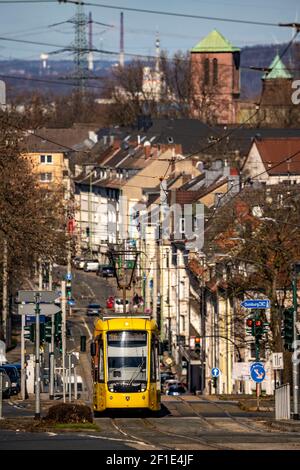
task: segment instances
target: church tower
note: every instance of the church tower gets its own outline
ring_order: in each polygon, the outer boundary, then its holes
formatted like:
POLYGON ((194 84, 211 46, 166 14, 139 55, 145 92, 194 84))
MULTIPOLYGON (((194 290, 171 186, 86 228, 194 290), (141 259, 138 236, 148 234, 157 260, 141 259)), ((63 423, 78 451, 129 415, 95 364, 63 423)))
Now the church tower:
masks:
POLYGON ((192 73, 193 95, 191 106, 193 116, 208 122, 224 124, 236 123, 236 101, 240 95, 240 49, 235 47, 220 33, 214 29, 191 50, 191 61, 192 73))

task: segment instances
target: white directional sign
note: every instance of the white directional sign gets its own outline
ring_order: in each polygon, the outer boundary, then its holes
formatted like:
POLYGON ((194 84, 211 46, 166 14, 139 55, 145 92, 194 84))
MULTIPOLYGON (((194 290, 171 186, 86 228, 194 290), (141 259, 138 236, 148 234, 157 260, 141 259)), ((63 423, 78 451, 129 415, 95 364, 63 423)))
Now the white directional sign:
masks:
POLYGON ((6 350, 6 346, 5 341, 4 343, 1 339, 0 341, 0 365, 2 365, 2 364, 7 362, 6 356, 5 354, 6 350))
POLYGON ((19 291, 18 292, 17 299, 17 303, 34 304, 35 304, 36 300, 36 296, 38 296, 38 299, 40 303, 50 304, 56 302, 54 301, 59 301, 59 295, 57 292, 53 291, 45 291, 21 290, 19 291))
MULTIPOLYGON (((48 316, 53 315, 61 311, 61 307, 59 305, 51 304, 39 304, 40 315, 43 315, 48 316)), ((18 314, 21 315, 26 315, 35 316, 35 304, 21 304, 19 305, 18 306, 18 314)))
POLYGON ((283 353, 273 353, 272 356, 272 365, 274 370, 280 370, 284 369, 283 353))

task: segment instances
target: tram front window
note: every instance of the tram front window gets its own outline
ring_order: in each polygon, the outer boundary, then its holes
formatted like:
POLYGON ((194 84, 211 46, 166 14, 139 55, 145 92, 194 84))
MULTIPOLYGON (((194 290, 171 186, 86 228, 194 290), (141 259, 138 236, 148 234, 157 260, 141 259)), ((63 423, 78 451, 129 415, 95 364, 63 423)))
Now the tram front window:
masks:
POLYGON ((107 346, 108 368, 108 387, 111 392, 138 392, 146 390, 147 382, 147 333, 143 331, 116 331, 107 333, 107 346))

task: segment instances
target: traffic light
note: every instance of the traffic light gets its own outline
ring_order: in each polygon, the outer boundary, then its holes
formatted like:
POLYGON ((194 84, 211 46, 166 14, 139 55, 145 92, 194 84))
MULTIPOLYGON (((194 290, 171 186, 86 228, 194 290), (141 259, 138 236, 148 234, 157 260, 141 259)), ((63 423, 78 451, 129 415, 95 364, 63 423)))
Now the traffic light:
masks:
POLYGON ((291 351, 292 351, 293 336, 294 328, 294 309, 295 308, 291 307, 283 310, 283 318, 284 322, 283 330, 284 346, 286 350, 291 351))
POLYGON ((29 339, 32 342, 34 342, 35 338, 35 324, 30 324, 32 325, 25 326, 24 329, 24 337, 25 339, 29 339))
POLYGON ((59 341, 61 340, 62 332, 62 316, 61 312, 59 312, 55 314, 54 319, 54 330, 55 338, 58 342, 59 341))
POLYGON ((47 343, 51 343, 52 329, 52 322, 51 318, 52 317, 48 318, 45 324, 44 331, 44 338, 47 343))
POLYGON ((201 351, 201 347, 200 343, 201 341, 200 337, 196 337, 195 340, 195 350, 194 348, 195 353, 199 358, 200 356, 201 351))
POLYGON ((86 227, 86 236, 89 237, 90 235, 90 228, 88 227, 86 227))
POLYGON ((247 318, 246 322, 246 326, 248 330, 248 333, 253 335, 254 337, 255 335, 255 323, 253 318, 247 318))
POLYGON ((216 390, 217 386, 217 379, 218 381, 217 377, 212 377, 212 384, 213 388, 215 388, 216 390))
POLYGON ((72 288, 71 281, 67 281, 66 288, 66 296, 67 300, 71 300, 72 298, 72 288))
POLYGON ((86 336, 81 336, 80 339, 80 351, 82 352, 86 352, 86 336))
POLYGON ((261 319, 257 318, 256 320, 255 318, 255 335, 258 339, 259 338, 263 335, 264 331, 263 321, 261 319))

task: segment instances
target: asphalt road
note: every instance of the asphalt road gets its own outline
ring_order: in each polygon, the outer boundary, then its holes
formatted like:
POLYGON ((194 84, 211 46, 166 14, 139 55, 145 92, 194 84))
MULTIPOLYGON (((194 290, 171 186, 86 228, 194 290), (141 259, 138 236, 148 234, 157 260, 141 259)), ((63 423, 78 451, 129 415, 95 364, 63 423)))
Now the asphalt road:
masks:
POLYGON ((92 433, 83 432, 73 433, 65 433, 61 434, 53 433, 32 433, 13 431, 9 431, 0 429, 0 450, 127 450, 131 448, 125 442, 112 439, 108 439, 103 436, 97 436, 92 433))

